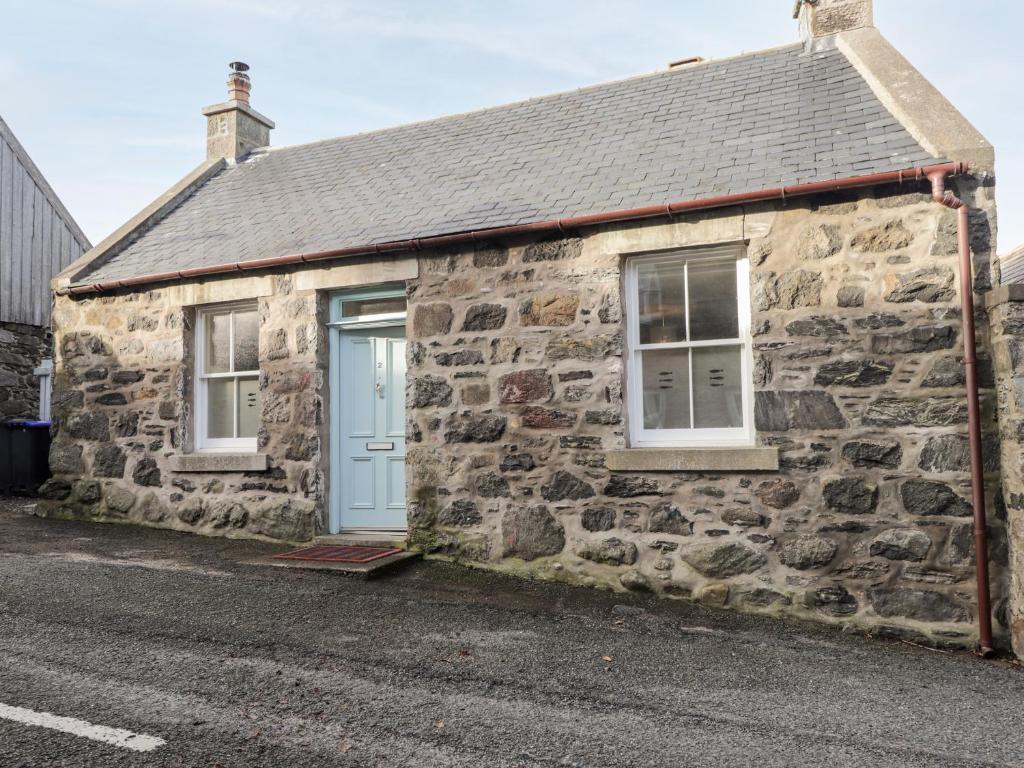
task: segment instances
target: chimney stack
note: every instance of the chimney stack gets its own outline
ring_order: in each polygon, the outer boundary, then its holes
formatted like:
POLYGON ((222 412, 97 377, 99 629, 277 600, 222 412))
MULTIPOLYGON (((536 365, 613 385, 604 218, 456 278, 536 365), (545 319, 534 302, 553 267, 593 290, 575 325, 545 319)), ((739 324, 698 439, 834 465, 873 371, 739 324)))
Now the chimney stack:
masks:
POLYGON ((201 111, 207 118, 207 159, 224 158, 230 160, 238 160, 253 150, 268 146, 270 142, 269 132, 275 127, 275 123, 253 109, 249 103, 251 84, 248 65, 242 62, 231 62, 228 83, 228 101, 206 107, 201 111))
POLYGON ((798 0, 793 17, 799 19, 802 39, 809 44, 818 38, 856 29, 874 26, 872 0, 798 0))

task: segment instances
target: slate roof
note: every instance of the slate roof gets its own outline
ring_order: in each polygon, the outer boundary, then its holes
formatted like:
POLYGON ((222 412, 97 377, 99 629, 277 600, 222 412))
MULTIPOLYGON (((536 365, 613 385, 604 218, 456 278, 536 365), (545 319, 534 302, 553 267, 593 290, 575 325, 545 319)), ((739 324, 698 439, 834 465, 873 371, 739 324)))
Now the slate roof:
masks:
POLYGON ((163 220, 105 263, 75 280, 80 284, 207 266, 547 220, 901 169, 936 162, 885 108, 843 54, 835 49, 807 55, 799 44, 724 60, 651 74, 485 110, 311 144, 261 151, 217 174, 163 220))
POLYGON ((1004 285, 1024 283, 1024 244, 1005 256, 1000 260, 1001 276, 1000 283, 1004 285))

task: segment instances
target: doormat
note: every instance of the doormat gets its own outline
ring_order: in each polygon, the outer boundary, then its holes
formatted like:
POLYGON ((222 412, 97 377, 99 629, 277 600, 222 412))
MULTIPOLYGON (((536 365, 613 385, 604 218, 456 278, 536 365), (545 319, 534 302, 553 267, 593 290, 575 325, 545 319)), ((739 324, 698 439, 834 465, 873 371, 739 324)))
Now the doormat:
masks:
POLYGON ((330 545, 320 545, 291 551, 275 555, 274 559, 329 562, 360 563, 367 563, 382 558, 401 553, 402 549, 381 547, 330 545))

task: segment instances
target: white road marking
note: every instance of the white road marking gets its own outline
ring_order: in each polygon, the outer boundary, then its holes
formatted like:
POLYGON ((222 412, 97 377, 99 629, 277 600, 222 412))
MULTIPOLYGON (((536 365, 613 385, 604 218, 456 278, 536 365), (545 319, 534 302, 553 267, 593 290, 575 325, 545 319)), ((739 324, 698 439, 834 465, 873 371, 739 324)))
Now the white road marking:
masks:
POLYGON ((156 737, 132 732, 128 730, 92 724, 82 720, 55 715, 0 703, 0 718, 32 726, 48 728, 139 752, 148 752, 166 744, 166 740, 156 737))

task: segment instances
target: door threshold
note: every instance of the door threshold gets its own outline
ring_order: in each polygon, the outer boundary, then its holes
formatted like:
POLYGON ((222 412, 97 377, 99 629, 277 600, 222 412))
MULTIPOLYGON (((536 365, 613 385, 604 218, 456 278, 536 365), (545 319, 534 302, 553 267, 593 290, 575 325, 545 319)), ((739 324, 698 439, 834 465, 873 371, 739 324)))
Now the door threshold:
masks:
POLYGON ((369 531, 360 531, 316 536, 313 541, 314 545, 337 545, 383 547, 391 547, 405 549, 407 544, 407 532, 369 531))

